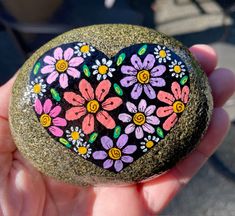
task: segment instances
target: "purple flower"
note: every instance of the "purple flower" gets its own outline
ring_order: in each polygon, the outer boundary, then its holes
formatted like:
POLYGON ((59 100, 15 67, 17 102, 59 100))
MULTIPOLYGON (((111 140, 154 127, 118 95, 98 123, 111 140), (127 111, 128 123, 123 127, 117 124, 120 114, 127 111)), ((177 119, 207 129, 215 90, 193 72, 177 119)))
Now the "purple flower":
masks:
POLYGON ((137 109, 137 106, 130 102, 127 102, 126 104, 128 111, 133 115, 130 115, 126 113, 120 113, 118 117, 122 122, 129 123, 125 129, 125 134, 129 134, 135 131, 135 135, 137 139, 142 139, 144 136, 144 131, 148 133, 148 134, 152 134, 156 131, 152 125, 157 125, 161 122, 157 116, 152 115, 157 107, 154 105, 147 106, 146 100, 142 99, 139 104, 137 109))
POLYGON ((117 141, 116 146, 114 146, 113 142, 114 141, 107 136, 105 136, 101 137, 101 143, 103 147, 106 150, 102 151, 95 151, 93 154, 93 158, 97 160, 105 160, 103 164, 103 169, 108 169, 114 165, 116 172, 120 172, 123 168, 123 163, 132 163, 134 158, 129 155, 133 153, 137 150, 137 149, 136 145, 130 145, 124 146, 126 145, 128 140, 128 135, 124 134, 119 137, 117 141))
POLYGON ((162 78, 158 78, 166 71, 166 67, 163 65, 159 65, 154 67, 155 61, 154 55, 150 54, 148 54, 145 58, 143 62, 141 60, 135 53, 131 58, 131 60, 132 66, 123 65, 121 68, 121 73, 129 75, 125 77, 120 81, 120 82, 123 87, 129 87, 133 85, 134 85, 133 89, 132 90, 131 95, 133 99, 138 99, 142 93, 143 89, 145 93, 150 99, 152 99, 156 98, 156 94, 153 88, 154 87, 161 87, 166 85, 165 80, 162 78))

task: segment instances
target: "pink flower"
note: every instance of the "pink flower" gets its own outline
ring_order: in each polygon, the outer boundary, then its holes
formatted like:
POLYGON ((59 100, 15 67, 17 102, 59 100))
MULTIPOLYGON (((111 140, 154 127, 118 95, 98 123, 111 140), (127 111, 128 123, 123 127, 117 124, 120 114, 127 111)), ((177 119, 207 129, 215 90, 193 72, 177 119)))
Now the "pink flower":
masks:
POLYGON ((62 130, 58 127, 65 127, 67 124, 66 120, 57 116, 60 114, 61 110, 61 106, 55 106, 52 110, 52 101, 49 99, 47 99, 43 106, 39 99, 36 99, 34 104, 35 110, 38 115, 40 115, 40 118, 39 118, 41 125, 49 130, 54 136, 59 137, 63 136, 63 130, 62 130))
POLYGON ((49 84, 53 83, 59 76, 59 82, 62 88, 66 88, 68 85, 68 75, 74 78, 78 78, 80 77, 80 73, 75 67, 79 66, 84 60, 82 57, 73 57, 74 53, 74 51, 72 48, 68 48, 63 52, 62 48, 59 47, 54 50, 53 58, 52 56, 46 56, 43 60, 47 65, 42 68, 41 73, 44 74, 50 74, 47 78, 47 83, 49 84))
POLYGON ((82 79, 79 84, 79 90, 81 95, 77 94, 73 92, 64 92, 64 99, 69 103, 74 106, 66 112, 66 119, 69 121, 80 119, 83 116, 85 116, 82 122, 82 129, 85 134, 89 134, 93 132, 95 127, 95 118, 105 127, 108 129, 113 129, 116 125, 114 120, 107 111, 111 111, 119 107, 122 103, 122 99, 118 97, 110 97, 104 100, 110 90, 111 84, 109 80, 104 80, 100 82, 95 90, 95 93, 90 83, 84 79, 82 79))
POLYGON ((178 114, 182 113, 185 109, 185 105, 186 105, 189 99, 189 86, 184 86, 181 91, 181 89, 180 85, 176 82, 173 82, 171 88, 173 94, 167 93, 169 92, 159 91, 159 92, 157 96, 158 99, 163 102, 171 106, 166 106, 158 108, 156 113, 158 117, 164 117, 169 116, 165 122, 163 124, 163 130, 164 128, 167 132, 168 131, 174 126, 178 119, 178 114))

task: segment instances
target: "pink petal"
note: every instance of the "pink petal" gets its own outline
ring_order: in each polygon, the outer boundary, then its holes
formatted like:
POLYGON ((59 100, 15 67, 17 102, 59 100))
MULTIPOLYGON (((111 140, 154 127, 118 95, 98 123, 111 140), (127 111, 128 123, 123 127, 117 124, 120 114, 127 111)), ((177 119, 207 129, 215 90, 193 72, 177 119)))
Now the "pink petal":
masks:
POLYGON ((182 90, 181 101, 182 99, 183 103, 187 103, 189 98, 189 91, 190 91, 188 86, 184 86, 182 90))
POLYGON ((61 106, 57 106, 55 107, 50 111, 49 115, 54 118, 58 116, 61 111, 61 106))
POLYGON ((129 124, 125 129, 125 133, 128 134, 132 133, 135 129, 135 124, 133 123, 129 124))
POLYGON ((81 57, 76 57, 72 58, 69 62, 69 66, 72 67, 76 67, 80 65, 80 64, 84 62, 84 59, 81 57))
POLYGON ((155 105, 151 105, 147 107, 145 111, 145 115, 147 116, 151 116, 149 115, 153 114, 154 110, 155 112, 156 106, 155 105))
POLYGON ((54 58, 57 60, 61 60, 63 57, 63 52, 62 48, 59 47, 55 49, 54 54, 54 58))
POLYGON ((91 85, 87 80, 83 79, 82 79, 79 84, 79 89, 82 95, 85 99, 86 100, 88 101, 94 99, 94 91, 91 85))
POLYGON ((50 128, 49 126, 49 130, 54 136, 59 137, 63 136, 63 130, 62 130, 59 128, 55 126, 51 126, 50 128))
POLYGON ((143 63, 143 67, 145 70, 149 70, 153 68, 155 62, 155 58, 154 55, 150 54, 148 54, 145 58, 143 63))
POLYGON ((76 69, 71 67, 70 66, 67 70, 67 74, 74 78, 79 78, 81 73, 79 73, 81 72, 76 69))
POLYGON ((71 121, 76 120, 80 118, 84 115, 86 114, 86 110, 85 107, 74 107, 70 108, 70 109, 66 111, 65 118, 69 121, 71 121))
POLYGON ((52 72, 47 78, 47 83, 50 84, 54 82, 57 78, 59 75, 60 74, 56 71, 52 72))
POLYGON ((151 70, 151 76, 154 77, 158 77, 162 75, 166 70, 166 67, 163 65, 159 65, 155 67, 151 70))
POLYGON ((168 131, 174 126, 178 119, 177 115, 178 114, 174 113, 169 117, 167 119, 163 124, 163 129, 167 131, 168 131))
POLYGON ((67 125, 67 123, 65 119, 58 117, 54 119, 53 119, 52 123, 53 121, 53 125, 58 126, 62 126, 63 127, 67 125))
POLYGON ((139 112, 143 112, 144 113, 146 109, 147 105, 147 104, 146 100, 142 99, 141 99, 140 103, 139 101, 138 110, 139 112))
POLYGON ((122 103, 122 99, 118 97, 111 97, 107 99, 102 103, 102 107, 104 110, 111 111, 115 109, 121 105, 122 103))
POLYGON ((64 99, 69 103, 72 105, 76 106, 80 106, 84 104, 85 102, 84 98, 83 98, 79 95, 73 92, 65 92, 64 95, 64 99))
POLYGON ((139 70, 143 69, 143 65, 141 60, 135 53, 131 58, 131 62, 135 69, 139 70))
POLYGON ((159 118, 155 116, 148 116, 146 119, 147 123, 151 124, 152 125, 158 125, 160 122, 159 118))
POLYGON ((171 106, 164 106, 166 107, 162 107, 158 108, 156 113, 158 117, 164 117, 172 114, 173 112, 173 107, 171 106))
POLYGON ((163 91, 159 91, 157 97, 159 100, 170 105, 172 105, 174 103, 175 99, 173 95, 167 92, 163 91))
POLYGON ((144 137, 144 133, 142 127, 137 127, 135 131, 135 135, 137 139, 142 139, 144 137))
POLYGON ((118 119, 122 121, 123 122, 130 122, 132 120, 132 116, 130 116, 130 115, 125 113, 121 113, 120 115, 119 113, 118 119))
POLYGON ((97 87, 95 91, 95 94, 98 101, 100 101, 100 102, 104 100, 104 99, 107 95, 109 91, 111 86, 111 82, 108 80, 104 80, 100 82, 97 87))
POLYGON ((120 160, 116 160, 114 164, 115 170, 118 172, 122 170, 123 168, 123 162, 120 160))
POLYGON ((154 127, 147 123, 146 123, 142 126, 144 131, 150 134, 153 134, 155 131, 154 127))
POLYGON ((45 102, 43 107, 44 113, 48 114, 51 110, 52 106, 52 101, 49 99, 48 98, 45 102))
POLYGON ((36 99, 35 102, 34 107, 35 105, 35 110, 38 115, 41 115, 42 114, 42 110, 43 110, 41 101, 38 99, 36 99))
POLYGON ((52 65, 56 63, 56 62, 55 58, 51 57, 52 56, 47 56, 42 60, 46 63, 52 65))
POLYGON ((103 168, 106 169, 110 168, 113 164, 113 160, 109 159, 107 159, 103 164, 103 168))
POLYGON ((171 87, 172 93, 173 93, 176 100, 182 99, 181 98, 181 90, 180 86, 177 82, 173 82, 171 87))
POLYGON ((128 101, 126 104, 126 106, 129 112, 132 113, 136 113, 137 112, 137 108, 136 105, 128 101))
POLYGON ((60 75, 59 82, 62 88, 64 89, 68 87, 68 78, 67 74, 64 73, 60 75))
POLYGON ((134 67, 130 66, 123 65, 121 68, 121 72, 124 74, 131 75, 136 75, 137 73, 137 71, 134 67))
POLYGON ((92 114, 88 114, 88 116, 87 114, 83 120, 82 124, 82 128, 85 134, 89 134, 93 132, 94 130, 94 116, 92 114))
POLYGON ((41 73, 44 74, 51 73, 55 70, 55 66, 53 65, 46 65, 48 66, 44 66, 41 70, 41 73))
POLYGON ((74 53, 73 49, 71 48, 67 48, 64 52, 64 60, 69 61, 72 57, 74 53))
POLYGON ((106 111, 102 110, 103 111, 98 112, 96 116, 97 120, 105 127, 108 129, 113 129, 116 125, 115 121, 113 119, 106 111))

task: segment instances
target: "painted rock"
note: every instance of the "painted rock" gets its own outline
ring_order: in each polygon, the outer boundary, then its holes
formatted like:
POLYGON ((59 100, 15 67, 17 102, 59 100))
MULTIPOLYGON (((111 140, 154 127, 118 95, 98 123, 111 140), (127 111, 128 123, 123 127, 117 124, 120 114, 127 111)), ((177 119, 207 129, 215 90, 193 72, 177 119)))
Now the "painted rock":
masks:
POLYGON ((44 174, 66 182, 81 185, 91 185, 109 183, 123 184, 141 181, 164 172, 173 166, 195 148, 206 129, 210 118, 212 107, 212 101, 207 79, 197 62, 193 58, 188 50, 177 41, 153 30, 141 27, 126 25, 97 25, 73 30, 58 37, 43 46, 32 55, 21 68, 14 86, 10 109, 10 122, 13 137, 20 152, 37 168, 44 174))

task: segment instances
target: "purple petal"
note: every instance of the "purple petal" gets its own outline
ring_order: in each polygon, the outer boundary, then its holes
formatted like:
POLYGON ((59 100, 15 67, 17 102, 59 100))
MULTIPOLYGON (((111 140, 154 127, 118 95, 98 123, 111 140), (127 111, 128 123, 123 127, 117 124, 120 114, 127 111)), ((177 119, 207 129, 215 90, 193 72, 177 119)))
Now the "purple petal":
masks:
POLYGON ((130 113, 136 113, 137 112, 137 108, 136 105, 130 102, 127 102, 126 105, 127 108, 130 113))
POLYGON ((166 85, 166 83, 164 79, 162 78, 152 78, 151 77, 150 82, 152 86, 162 87, 166 85))
POLYGON ((122 170, 123 168, 123 162, 121 160, 117 160, 117 162, 116 160, 114 166, 116 171, 118 172, 122 170))
POLYGON ((123 65, 121 68, 121 72, 124 74, 131 75, 136 75, 137 73, 137 71, 134 67, 130 66, 123 65))
POLYGON ((54 65, 56 62, 55 58, 54 58, 50 56, 46 56, 43 60, 44 62, 50 65, 54 65))
POLYGON ((151 99, 155 99, 156 98, 156 94, 154 90, 151 86, 152 85, 147 84, 145 85, 144 86, 144 91, 147 96, 151 99))
POLYGON ((79 78, 80 76, 80 72, 76 69, 71 67, 70 66, 67 70, 68 75, 72 76, 74 78, 79 78))
POLYGON ((159 65, 155 67, 151 70, 151 75, 152 77, 156 77, 160 76, 166 71, 166 67, 163 65, 159 65))
POLYGON ((137 85, 136 83, 131 93, 132 98, 134 99, 138 99, 140 96, 143 90, 143 89, 142 85, 137 83, 137 85))
POLYGON ((133 158, 130 156, 122 156, 121 159, 123 162, 128 163, 132 163, 133 162, 133 158))
POLYGON ((36 99, 35 102, 34 107, 35 105, 35 110, 37 114, 41 115, 42 113, 43 108, 42 105, 41 101, 38 99, 36 99))
POLYGON ((109 159, 107 159, 103 164, 103 168, 106 169, 110 168, 113 164, 113 160, 109 159))
POLYGON ((126 134, 122 134, 118 139, 116 144, 119 149, 120 149, 124 148, 122 147, 125 146, 128 140, 128 136, 126 134))
POLYGON ((125 129, 125 133, 128 134, 132 133, 135 129, 135 124, 133 123, 129 124, 125 129))
POLYGON ((139 112, 143 112, 144 113, 146 109, 147 105, 147 104, 146 100, 142 99, 141 99, 140 103, 139 101, 138 110, 139 112))
POLYGON ((146 118, 146 122, 153 125, 158 125, 160 122, 159 118, 155 116, 149 116, 146 118))
POLYGON ((55 117, 57 118, 53 119, 52 123, 53 121, 53 125, 58 126, 62 126, 63 127, 67 125, 67 123, 65 119, 59 117, 55 117))
POLYGON ((122 122, 126 122, 126 123, 131 121, 132 119, 132 117, 128 114, 124 113, 120 113, 122 114, 119 114, 118 119, 122 121, 122 122))
POLYGON ((43 106, 43 110, 45 114, 47 114, 51 111, 52 105, 52 101, 49 99, 47 99, 44 104, 43 106))
POLYGON ((64 52, 64 60, 69 61, 72 57, 74 53, 73 49, 71 48, 67 48, 64 52))
POLYGON ((103 147, 107 150, 108 150, 113 147, 113 143, 112 138, 111 140, 108 136, 104 136, 102 137, 101 138, 101 142, 103 147))
POLYGON ((56 71, 52 72, 47 78, 47 83, 50 84, 54 82, 57 78, 59 75, 60 74, 56 71))
POLYGON ((52 126, 48 128, 49 130, 54 136, 59 137, 63 136, 63 130, 62 130, 59 128, 55 126, 52 126))
POLYGON ((142 127, 137 127, 135 131, 135 135, 137 139, 141 139, 145 136, 144 135, 142 127))
POLYGON ((136 145, 129 145, 125 147, 122 152, 125 154, 130 154, 134 153, 137 149, 136 145))
POLYGON ((59 47, 55 49, 54 54, 54 58, 57 60, 61 60, 63 57, 63 52, 62 48, 59 47))
POLYGON ((98 160, 102 160, 106 158, 107 157, 107 153, 104 151, 95 151, 92 156, 93 156, 94 159, 98 160))
POLYGON ((154 55, 150 54, 148 54, 145 58, 143 63, 143 67, 145 70, 149 70, 153 68, 151 67, 153 67, 155 62, 155 58, 154 55))
POLYGON ((136 55, 136 54, 131 57, 131 62, 135 69, 140 70, 144 69, 143 68, 143 65, 140 58, 136 55))
POLYGON ((149 125, 151 124, 146 123, 142 126, 144 131, 148 133, 153 134, 155 131, 153 127, 154 126, 149 125))
POLYGON ((124 78, 123 78, 120 82, 123 87, 127 87, 131 86, 135 83, 137 82, 137 78, 134 76, 128 76, 124 78))
POLYGON ((64 73, 60 75, 59 81, 62 88, 64 89, 68 87, 68 78, 67 74, 64 73))
POLYGON ((51 73, 55 70, 55 66, 53 65, 46 65, 48 66, 44 66, 41 70, 41 73, 44 74, 51 73))
POLYGON ((155 112, 156 106, 155 105, 151 105, 147 107, 145 111, 145 115, 147 116, 151 116, 149 115, 153 114, 154 110, 155 112))

